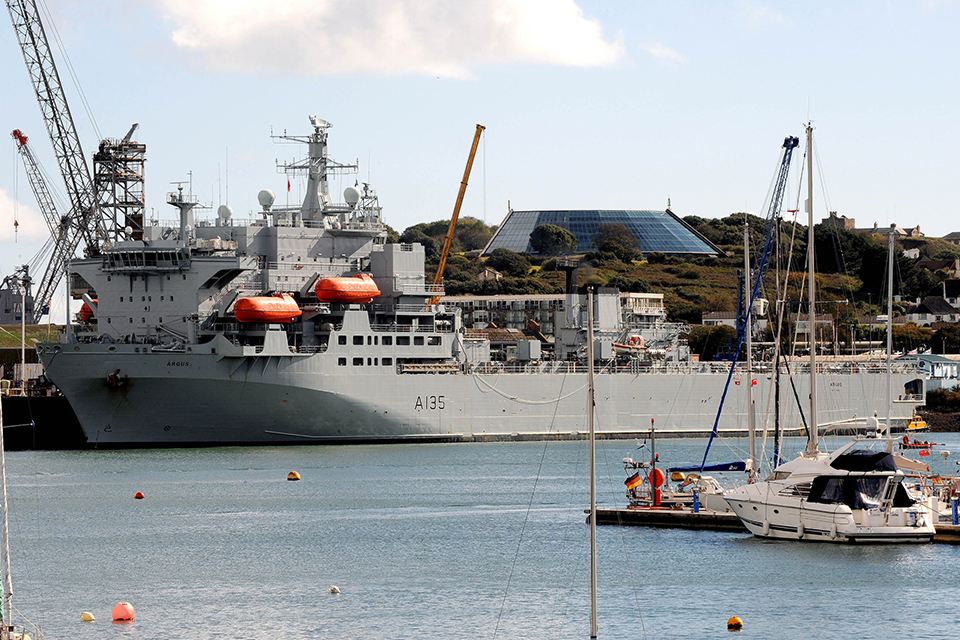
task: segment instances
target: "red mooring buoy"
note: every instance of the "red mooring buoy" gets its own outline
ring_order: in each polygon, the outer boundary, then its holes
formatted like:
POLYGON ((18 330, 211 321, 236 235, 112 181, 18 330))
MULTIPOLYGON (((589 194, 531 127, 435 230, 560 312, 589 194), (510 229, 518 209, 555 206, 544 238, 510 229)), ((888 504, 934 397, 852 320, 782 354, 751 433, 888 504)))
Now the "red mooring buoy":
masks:
POLYGON ((145 496, 143 492, 137 491, 134 497, 134 498, 139 500, 145 498, 145 496))
POLYGON ((115 605, 112 610, 112 617, 114 622, 122 622, 133 621, 135 613, 134 608, 130 603, 124 601, 115 605))

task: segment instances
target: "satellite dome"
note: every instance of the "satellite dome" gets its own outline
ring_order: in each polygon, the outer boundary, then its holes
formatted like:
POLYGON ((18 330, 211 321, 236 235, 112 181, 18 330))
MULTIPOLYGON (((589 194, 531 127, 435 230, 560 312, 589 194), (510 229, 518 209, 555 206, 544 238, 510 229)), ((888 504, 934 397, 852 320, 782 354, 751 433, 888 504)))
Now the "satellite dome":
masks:
POLYGON ((348 186, 344 191, 344 197, 345 201, 348 205, 352 207, 356 205, 359 200, 361 196, 361 192, 357 187, 353 186, 348 186))
POLYGON ((124 233, 127 237, 131 236, 133 232, 133 228, 131 226, 127 225, 124 229, 124 233))
POLYGON ((273 191, 268 189, 263 189, 258 194, 258 201, 265 211, 268 211, 275 201, 276 196, 273 191))
MULTIPOLYGON (((219 207, 217 211, 218 216, 221 221, 225 222, 231 219, 233 212, 232 207, 228 205, 224 204, 219 207)), ((262 199, 261 202, 262 205, 262 199)))

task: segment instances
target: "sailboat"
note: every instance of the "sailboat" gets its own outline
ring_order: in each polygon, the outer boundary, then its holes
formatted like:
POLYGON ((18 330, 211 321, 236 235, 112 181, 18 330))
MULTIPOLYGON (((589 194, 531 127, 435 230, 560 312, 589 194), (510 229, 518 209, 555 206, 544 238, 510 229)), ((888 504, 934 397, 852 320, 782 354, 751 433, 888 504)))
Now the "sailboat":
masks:
POLYGON ((935 533, 933 520, 917 503, 903 484, 904 474, 897 467, 893 453, 894 440, 886 433, 881 434, 877 418, 871 418, 872 436, 855 438, 832 453, 821 452, 818 445, 816 377, 815 318, 812 125, 806 127, 807 152, 808 272, 809 333, 810 337, 810 400, 808 440, 805 450, 795 459, 777 466, 765 481, 745 485, 726 493, 727 502, 751 533, 758 537, 810 541, 849 542, 930 542, 935 533))
POLYGON ((2 551, 2 606, 0 606, 0 640, 42 640, 43 637, 39 627, 30 624, 33 637, 29 634, 24 626, 17 626, 13 624, 12 611, 12 577, 10 567, 10 558, 9 535, 5 456, 3 436, 3 421, 2 404, 0 404, 0 497, 1 503, 3 544, 2 551))

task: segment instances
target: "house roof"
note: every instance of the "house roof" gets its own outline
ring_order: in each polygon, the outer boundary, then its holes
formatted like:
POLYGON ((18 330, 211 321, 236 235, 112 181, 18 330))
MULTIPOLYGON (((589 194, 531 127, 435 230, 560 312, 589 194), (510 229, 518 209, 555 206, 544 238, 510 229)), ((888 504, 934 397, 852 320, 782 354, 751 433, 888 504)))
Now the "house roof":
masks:
POLYGON ((913 309, 909 311, 908 315, 922 314, 941 315, 947 315, 960 313, 960 311, 948 303, 944 298, 940 297, 929 296, 923 299, 920 304, 913 309))
POLYGON ((644 253, 722 255, 721 250, 668 209, 663 211, 641 210, 588 210, 510 211, 483 251, 484 256, 499 248, 505 248, 515 252, 534 252, 530 242, 530 234, 539 225, 552 224, 567 230, 576 236, 578 243, 577 252, 595 251, 594 234, 599 224, 623 224, 636 238, 639 250, 644 253))

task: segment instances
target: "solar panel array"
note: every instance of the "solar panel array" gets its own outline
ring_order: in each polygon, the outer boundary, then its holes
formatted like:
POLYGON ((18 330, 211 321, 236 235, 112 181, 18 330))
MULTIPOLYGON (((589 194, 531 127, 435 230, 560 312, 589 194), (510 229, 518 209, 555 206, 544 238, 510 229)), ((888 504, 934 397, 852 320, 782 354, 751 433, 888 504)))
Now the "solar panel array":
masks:
POLYGON ((485 255, 498 248, 505 248, 515 252, 533 252, 529 239, 532 231, 539 225, 552 224, 567 229, 578 238, 578 253, 595 250, 594 235, 598 226, 602 224, 623 224, 639 242, 639 250, 645 253, 661 252, 668 254, 703 254, 716 255, 719 250, 669 211, 625 210, 571 210, 567 211, 511 211, 485 249, 485 255))

